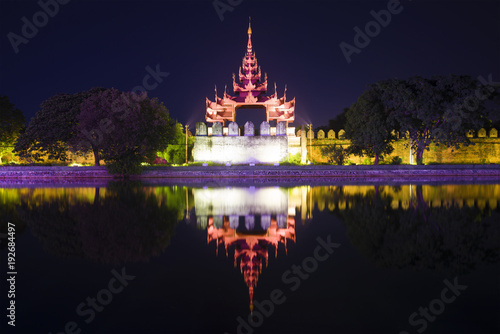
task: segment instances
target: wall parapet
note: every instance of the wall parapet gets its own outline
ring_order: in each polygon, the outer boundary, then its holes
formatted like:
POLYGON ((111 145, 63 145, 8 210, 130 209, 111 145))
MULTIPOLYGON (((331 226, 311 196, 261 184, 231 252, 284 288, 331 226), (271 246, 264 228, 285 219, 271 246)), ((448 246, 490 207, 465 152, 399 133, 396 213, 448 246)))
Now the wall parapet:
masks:
MULTIPOLYGON (((498 130, 492 127, 488 132, 485 128, 480 128, 477 132, 473 130, 469 130, 466 134, 467 137, 472 138, 498 138, 498 130)), ((313 130, 307 130, 307 139, 315 139, 313 138, 321 139, 325 139, 325 134, 324 130, 319 129, 316 134, 313 130)), ((339 130, 336 135, 335 131, 330 129, 327 133, 326 138, 331 139, 344 139, 345 133, 344 129, 339 130)), ((399 133, 394 130, 391 132, 396 135, 397 138, 401 138, 400 137, 399 133)), ((297 135, 299 138, 302 130, 298 130, 297 135)))
POLYGON ((221 122, 214 122, 212 126, 207 126, 207 124, 203 122, 196 122, 196 137, 228 136, 231 137, 243 136, 284 136, 295 137, 295 127, 288 127, 287 122, 278 122, 276 127, 272 127, 269 122, 263 121, 259 126, 259 130, 258 135, 255 134, 255 125, 250 121, 245 123, 242 131, 236 122, 229 122, 225 128, 221 122))

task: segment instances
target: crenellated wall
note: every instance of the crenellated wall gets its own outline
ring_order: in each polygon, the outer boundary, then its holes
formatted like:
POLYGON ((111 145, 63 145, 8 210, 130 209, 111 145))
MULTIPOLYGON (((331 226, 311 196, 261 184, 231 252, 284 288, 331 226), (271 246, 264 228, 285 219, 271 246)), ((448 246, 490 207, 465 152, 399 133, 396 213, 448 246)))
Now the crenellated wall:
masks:
POLYGON ((207 162, 239 164, 258 163, 278 163, 287 159, 289 151, 289 136, 295 137, 294 128, 287 128, 285 123, 278 123, 276 128, 271 128, 268 122, 262 122, 260 125, 259 137, 255 135, 255 128, 252 122, 245 123, 243 134, 242 134, 236 122, 230 122, 227 127, 223 127, 222 123, 215 122, 212 127, 207 127, 205 123, 200 122, 196 124, 196 134, 193 152, 193 157, 195 162, 207 162))
MULTIPOLYGON (((321 148, 327 145, 335 144, 342 145, 345 149, 350 145, 350 141, 342 138, 346 132, 342 130, 336 133, 332 130, 325 133, 322 129, 316 133, 309 131, 303 133, 299 129, 295 135, 295 127, 288 127, 283 122, 276 127, 270 127, 266 121, 260 124, 260 135, 256 136, 253 124, 248 121, 242 134, 237 123, 231 122, 227 127, 223 127, 221 123, 216 123, 210 128, 204 123, 197 123, 195 143, 193 154, 195 162, 238 163, 242 164, 253 163, 278 163, 286 160, 291 156, 300 154, 304 163, 308 160, 318 163, 326 163, 327 159, 321 154, 321 148)), ((434 163, 451 164, 500 164, 500 140, 496 129, 486 130, 481 128, 477 133, 469 132, 468 136, 473 144, 467 147, 462 147, 458 150, 440 145, 430 144, 430 150, 424 152, 423 160, 424 164, 434 163)), ((400 157, 403 164, 416 164, 415 154, 411 155, 408 140, 400 139, 393 143, 394 151, 381 162, 390 162, 393 157, 400 157)), ((67 152, 69 163, 89 165, 94 165, 94 158, 92 153, 84 155, 67 152)), ((349 156, 348 162, 358 164, 372 164, 374 159, 366 157, 349 156)), ((3 163, 13 162, 30 163, 10 154, 3 157, 3 163)), ((43 163, 59 163, 45 157, 43 163)))
MULTIPOLYGON (((459 149, 450 148, 440 145, 431 144, 429 150, 424 152, 423 159, 424 164, 434 163, 453 164, 481 164, 500 163, 500 140, 496 129, 492 129, 488 132, 483 128, 476 133, 470 131, 467 135, 473 144, 459 149)), ((307 131, 307 136, 306 148, 308 156, 311 157, 313 162, 325 163, 327 160, 321 153, 321 148, 326 145, 335 144, 342 145, 345 149, 350 145, 350 141, 342 138, 345 133, 342 129, 337 134, 332 130, 325 134, 324 130, 320 130, 316 134, 312 131, 307 131)), ((390 162, 392 158, 397 156, 401 158, 404 164, 416 163, 415 154, 411 155, 409 146, 406 145, 410 142, 404 139, 400 139, 393 143, 394 150, 393 153, 385 158, 385 162, 390 162)), ((348 160, 353 163, 360 164, 372 164, 374 159, 365 157, 350 156, 348 160)), ((299 130, 297 136, 301 136, 301 130, 299 130)))

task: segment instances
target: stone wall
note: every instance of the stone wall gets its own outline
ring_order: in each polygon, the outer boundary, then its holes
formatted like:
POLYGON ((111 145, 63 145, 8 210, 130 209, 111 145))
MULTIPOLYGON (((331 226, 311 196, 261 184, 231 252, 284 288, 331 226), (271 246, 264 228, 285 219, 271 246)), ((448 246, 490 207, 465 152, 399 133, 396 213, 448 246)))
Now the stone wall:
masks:
POLYGON ((285 160, 288 156, 288 142, 287 137, 269 136, 239 136, 235 137, 223 136, 218 137, 214 136, 208 137, 196 137, 193 152, 194 162, 201 162, 228 163, 238 164, 257 163, 276 163, 285 160))
POLYGON ((240 133, 238 125, 234 122, 230 122, 227 127, 223 127, 221 123, 215 122, 211 128, 207 127, 205 123, 199 122, 196 126, 196 135, 193 156, 195 162, 203 162, 226 163, 238 164, 259 163, 278 163, 288 159, 289 145, 288 134, 294 134, 294 131, 289 131, 284 123, 278 123, 277 128, 271 128, 268 122, 262 122, 259 127, 260 136, 255 136, 255 125, 251 122, 245 123, 243 134, 240 133))
MULTIPOLYGON (((497 129, 491 129, 488 134, 484 129, 480 129, 477 134, 473 134, 470 139, 473 144, 459 149, 452 148, 448 148, 442 145, 431 144, 429 151, 425 151, 423 157, 424 164, 434 163, 451 164, 481 164, 500 163, 500 138, 497 137, 497 129)), ((326 145, 333 144, 342 145, 345 149, 350 145, 350 141, 345 139, 339 139, 344 133, 342 129, 337 135, 331 129, 330 132, 323 140, 324 131, 319 135, 308 131, 306 147, 308 155, 312 157, 312 161, 322 163, 327 162, 327 160, 321 153, 321 148, 326 145)), ((406 145, 410 142, 404 139, 400 139, 393 144, 394 149, 393 153, 385 158, 384 162, 390 162, 392 158, 397 156, 401 158, 403 164, 415 163, 417 162, 413 151, 413 158, 410 153, 410 148, 406 145)), ((372 164, 374 159, 365 157, 350 156, 348 160, 353 163, 360 164, 372 164)))

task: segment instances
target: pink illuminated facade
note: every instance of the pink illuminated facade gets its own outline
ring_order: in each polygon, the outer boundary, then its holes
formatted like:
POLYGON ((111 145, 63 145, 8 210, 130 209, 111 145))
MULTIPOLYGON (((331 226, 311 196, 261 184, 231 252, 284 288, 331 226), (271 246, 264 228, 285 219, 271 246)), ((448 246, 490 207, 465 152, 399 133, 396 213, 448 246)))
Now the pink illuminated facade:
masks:
POLYGON ((244 56, 242 66, 239 70, 239 82, 236 82, 235 74, 233 74, 233 89, 235 96, 228 95, 225 89, 223 98, 217 97, 217 89, 215 92, 215 101, 206 100, 206 121, 211 123, 216 122, 220 122, 225 125, 225 121, 235 122, 236 115, 236 111, 241 108, 260 108, 265 109, 267 122, 275 120, 278 122, 287 122, 287 125, 295 120, 295 98, 290 101, 286 101, 286 85, 283 97, 279 98, 274 84, 274 95, 266 96, 268 85, 267 74, 263 79, 261 69, 257 63, 257 59, 253 51, 251 38, 252 34, 251 26, 249 23, 248 34, 248 42, 246 55, 244 56))

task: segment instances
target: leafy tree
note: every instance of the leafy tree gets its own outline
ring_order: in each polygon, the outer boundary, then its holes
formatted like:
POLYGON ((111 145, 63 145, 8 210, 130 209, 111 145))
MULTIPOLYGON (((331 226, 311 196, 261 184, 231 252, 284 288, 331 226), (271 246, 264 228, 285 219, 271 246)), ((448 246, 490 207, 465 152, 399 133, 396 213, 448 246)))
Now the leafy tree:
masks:
MULTIPOLYGON (((186 153, 186 135, 183 131, 183 125, 180 123, 175 123, 175 135, 173 140, 168 146, 166 150, 162 152, 158 152, 158 155, 167 160, 171 164, 181 164, 185 163, 186 153)), ((194 137, 188 135, 188 161, 191 160, 192 152, 192 148, 194 144, 194 137)))
POLYGON ((342 145, 333 144, 329 144, 322 147, 321 146, 321 151, 322 155, 326 157, 329 163, 334 163, 338 165, 344 165, 349 155, 349 150, 345 148, 342 147, 342 145))
POLYGON ((12 104, 7 96, 0 96, 0 165, 2 162, 2 157, 6 154, 11 152, 16 141, 21 131, 23 130, 25 122, 25 118, 22 112, 12 104))
POLYGON ((345 125, 346 137, 351 140, 350 152, 359 156, 365 155, 371 157, 375 156, 374 165, 378 164, 380 155, 390 154, 394 150, 391 143, 397 138, 392 134, 393 126, 387 122, 387 114, 383 103, 380 98, 380 93, 373 87, 363 93, 359 98, 348 110, 346 114, 346 123, 345 125))
POLYGON ((114 174, 128 175, 140 173, 142 162, 154 160, 158 151, 166 150, 167 146, 174 138, 174 122, 170 119, 166 107, 156 99, 149 99, 146 94, 138 95, 134 93, 119 92, 115 89, 108 89, 92 96, 85 100, 81 106, 81 112, 78 118, 78 133, 76 137, 80 151, 91 148, 104 160, 109 171, 114 174))
POLYGON ((155 157, 158 150, 164 150, 169 142, 173 139, 173 123, 169 117, 167 109, 156 99, 149 99, 146 94, 139 95, 132 93, 126 93, 113 89, 95 88, 86 92, 71 94, 59 94, 50 98, 42 103, 41 109, 31 121, 25 133, 20 136, 15 149, 21 157, 38 161, 42 160, 42 156, 47 155, 51 159, 66 161, 68 150, 81 153, 93 152, 96 166, 100 165, 100 160, 104 160, 110 172, 124 175, 140 173, 141 163, 155 157))
POLYGON ((79 104, 80 111, 76 118, 76 124, 74 134, 68 143, 74 151, 79 151, 85 153, 91 151, 94 155, 95 166, 99 166, 101 158, 101 151, 103 147, 104 136, 110 135, 116 128, 116 121, 114 124, 111 116, 115 113, 119 113, 118 118, 128 116, 130 108, 133 108, 134 103, 129 103, 123 96, 121 92, 113 88, 98 91, 89 96, 79 104))
POLYGON ((103 88, 93 88, 91 90, 74 94, 58 94, 42 102, 41 108, 31 120, 25 132, 20 135, 15 145, 14 151, 22 158, 29 160, 39 161, 43 161, 42 157, 47 155, 49 159, 59 160, 63 162, 67 160, 67 144, 71 143, 75 138, 78 114, 80 114, 80 106, 83 101, 89 97, 103 90, 103 88))
POLYGON ((430 79, 415 76, 405 81, 396 79, 378 82, 375 86, 383 92, 381 98, 389 112, 389 123, 395 122, 399 127, 402 137, 409 139, 412 149, 416 151, 417 164, 422 164, 424 150, 428 150, 431 142, 457 148, 462 145, 466 146, 472 144, 465 134, 470 130, 476 130, 487 125, 488 121, 485 106, 485 102, 494 96, 495 88, 491 85, 482 85, 476 80, 469 76, 450 75, 445 77, 441 76, 435 76, 430 79))

